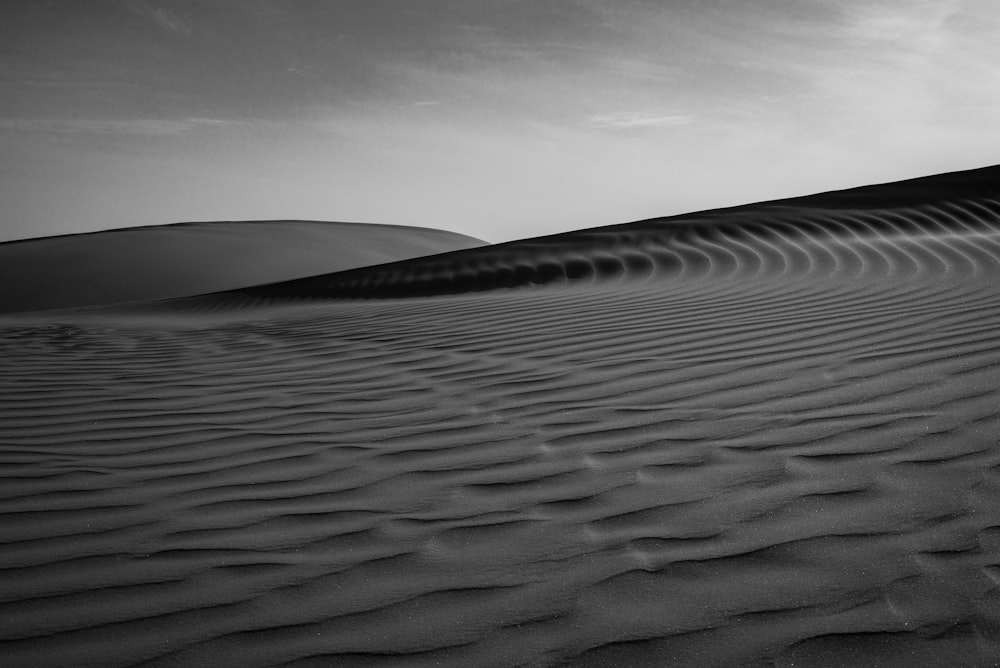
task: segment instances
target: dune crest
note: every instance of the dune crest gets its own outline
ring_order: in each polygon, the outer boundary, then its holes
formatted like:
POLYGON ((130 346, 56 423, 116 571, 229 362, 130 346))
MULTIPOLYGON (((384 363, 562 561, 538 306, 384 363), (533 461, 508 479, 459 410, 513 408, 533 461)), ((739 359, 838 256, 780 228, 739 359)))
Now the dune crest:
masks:
POLYGON ((1000 171, 993 169, 573 233, 201 297, 0 317, 0 647, 10 665, 577 666, 635 665, 916 666, 1000 665, 1000 171), (489 282, 512 262, 510 290, 489 282))
POLYGON ((482 241, 446 231, 391 226, 292 220, 288 221, 222 221, 139 227, 0 243, 0 265, 4 275, 0 285, 0 313, 74 307, 186 296, 337 271, 482 245, 482 241))
POLYGON ((536 238, 284 282, 239 290, 245 296, 264 299, 336 298, 380 298, 456 294, 568 281, 643 280, 741 277, 752 280, 791 274, 825 277, 851 278, 874 273, 900 276, 945 267, 951 273, 974 272, 983 262, 992 263, 1000 204, 1000 167, 980 170, 697 213, 536 238))

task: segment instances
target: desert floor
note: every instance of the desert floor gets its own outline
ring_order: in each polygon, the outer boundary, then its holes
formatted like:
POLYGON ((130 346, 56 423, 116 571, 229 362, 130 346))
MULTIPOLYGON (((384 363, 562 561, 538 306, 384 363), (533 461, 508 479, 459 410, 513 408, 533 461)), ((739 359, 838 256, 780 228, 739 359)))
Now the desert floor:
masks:
POLYGON ((0 660, 8 665, 356 665, 423 666, 696 665, 700 666, 995 665, 1000 652, 1000 167, 486 246, 198 297, 6 314, 0 318, 0 660))

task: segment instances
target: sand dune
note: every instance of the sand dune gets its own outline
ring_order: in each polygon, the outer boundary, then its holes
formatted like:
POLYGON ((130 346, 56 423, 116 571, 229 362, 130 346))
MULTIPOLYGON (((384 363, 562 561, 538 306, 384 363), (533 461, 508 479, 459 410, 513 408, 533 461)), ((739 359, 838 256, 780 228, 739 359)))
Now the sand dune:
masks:
POLYGON ((449 232, 422 228, 309 221, 227 221, 139 227, 0 243, 0 313, 70 307, 185 296, 297 278, 483 245, 479 240, 449 232))
POLYGON ((0 654, 13 664, 540 666, 579 665, 978 666, 1000 661, 1000 167, 920 180, 570 233, 191 298, 0 317, 0 573, 0 654))
POLYGON ((939 269, 942 262, 977 263, 977 252, 960 243, 941 251, 938 243, 920 244, 921 235, 974 236, 993 232, 991 224, 1000 210, 995 201, 998 177, 994 167, 865 188, 848 190, 555 235, 439 255, 416 261, 397 262, 377 269, 369 267, 245 290, 244 294, 267 297, 386 297, 460 293, 576 279, 641 278, 669 279, 737 277, 754 280, 792 273, 819 277, 889 273, 893 277, 924 271, 926 262, 939 269), (910 257, 911 249, 921 257, 910 257))

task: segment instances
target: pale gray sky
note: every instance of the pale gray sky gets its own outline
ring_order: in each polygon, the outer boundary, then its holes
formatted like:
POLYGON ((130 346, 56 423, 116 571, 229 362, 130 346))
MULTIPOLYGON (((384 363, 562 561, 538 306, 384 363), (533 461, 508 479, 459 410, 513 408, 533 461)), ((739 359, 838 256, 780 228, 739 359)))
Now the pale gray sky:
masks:
POLYGON ((189 220, 297 218, 439 227, 495 241, 1000 163, 1000 3, 986 0, 381 0, 3 0, 0 17, 0 240, 189 220))

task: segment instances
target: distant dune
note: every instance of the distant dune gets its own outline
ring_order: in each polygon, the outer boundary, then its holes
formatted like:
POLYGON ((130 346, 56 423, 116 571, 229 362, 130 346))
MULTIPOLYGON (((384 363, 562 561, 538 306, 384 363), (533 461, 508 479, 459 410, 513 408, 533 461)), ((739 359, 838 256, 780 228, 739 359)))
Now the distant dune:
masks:
POLYGON ((287 221, 235 221, 190 223, 130 228, 0 243, 0 265, 4 274, 0 286, 0 313, 91 305, 192 295, 337 271, 483 245, 482 241, 456 233, 413 227, 291 220, 287 221))
POLYGON ((555 235, 185 298, 0 316, 0 656, 12 665, 661 666, 989 666, 1000 661, 1000 166, 922 179, 555 235))

